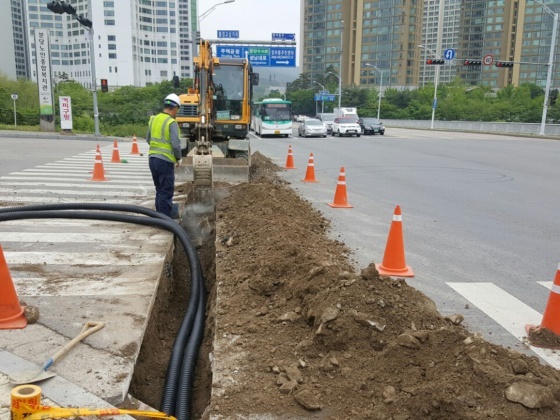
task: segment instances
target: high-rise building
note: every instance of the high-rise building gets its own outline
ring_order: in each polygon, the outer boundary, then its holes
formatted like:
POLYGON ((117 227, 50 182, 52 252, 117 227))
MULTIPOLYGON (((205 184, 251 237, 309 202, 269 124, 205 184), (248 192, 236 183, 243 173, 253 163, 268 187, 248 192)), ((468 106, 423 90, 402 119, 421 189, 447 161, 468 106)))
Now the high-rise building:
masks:
POLYGON ((386 83, 394 87, 416 86, 418 82, 419 62, 420 56, 417 45, 421 44, 423 0, 404 1, 400 0, 303 0, 303 36, 302 71, 311 73, 312 79, 326 71, 327 67, 333 66, 338 72, 342 45, 342 86, 376 83, 380 75, 365 64, 371 64, 383 71, 386 83))
MULTIPOLYGON (((107 79, 110 88, 129 85, 140 86, 172 79, 174 75, 181 77, 192 77, 192 65, 191 36, 196 30, 196 0, 66 0, 76 8, 76 14, 89 17, 93 23, 93 50, 97 83, 102 79, 107 79), (95 1, 95 6, 89 14, 88 7, 95 1)), ((90 32, 71 15, 54 13, 45 6, 52 0, 26 0, 27 33, 31 63, 27 65, 32 80, 36 80, 33 37, 34 27, 49 28, 51 35, 51 59, 55 83, 63 79, 74 80, 89 88, 92 82, 91 69, 90 32)), ((12 0, 12 2, 22 2, 25 0, 12 0)))
POLYGON ((29 68, 27 48, 27 38, 25 28, 25 15, 24 0, 8 0, 0 3, 0 26, 3 35, 2 38, 3 41, 0 45, 0 55, 2 59, 0 63, 0 71, 11 78, 29 78, 29 68))
MULTIPOLYGON (((438 78, 439 83, 449 83, 458 78, 469 84, 489 86, 495 88, 532 82, 545 88, 553 24, 551 13, 560 12, 560 0, 358 0, 302 0, 302 43, 300 55, 302 71, 310 74, 311 80, 324 76, 330 65, 338 72, 342 50, 342 86, 377 85, 383 71, 383 87, 403 88, 421 86, 438 78), (511 68, 499 68, 488 62, 511 61, 517 63, 511 68), (445 63, 439 66, 426 64, 427 58, 445 58, 445 63), (464 60, 476 60, 488 63, 477 66, 463 66, 464 60), (446 50, 452 50, 451 55, 444 56, 446 50)), ((560 80, 560 57, 555 55, 556 64, 553 68, 552 89, 560 80)))
POLYGON ((426 65, 426 60, 435 56, 442 58, 445 50, 455 50, 455 60, 446 60, 445 64, 439 67, 439 83, 451 83, 457 76, 457 67, 463 58, 457 51, 457 47, 459 39, 460 17, 462 0, 424 0, 423 13, 423 18, 422 41, 419 47, 421 52, 419 79, 419 86, 423 86, 427 83, 433 83, 436 75, 436 66, 430 65, 426 65))

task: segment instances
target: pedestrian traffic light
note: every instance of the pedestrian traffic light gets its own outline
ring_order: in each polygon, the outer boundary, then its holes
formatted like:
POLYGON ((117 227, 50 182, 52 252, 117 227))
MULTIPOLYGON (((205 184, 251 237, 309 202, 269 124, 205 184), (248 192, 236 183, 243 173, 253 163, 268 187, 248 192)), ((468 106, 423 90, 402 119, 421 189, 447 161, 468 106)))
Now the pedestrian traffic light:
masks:
POLYGON ((106 79, 101 79, 101 91, 104 92, 108 92, 108 80, 106 79))
POLYGON ((427 65, 443 65, 445 62, 445 60, 441 59, 427 59, 426 62, 427 65))
POLYGON ((47 8, 53 12, 53 13, 60 14, 64 14, 65 12, 63 6, 60 1, 56 0, 48 3, 47 4, 47 8))
POLYGON ((464 66, 481 66, 482 64, 483 63, 479 60, 465 60, 463 63, 464 66))
POLYGON ((508 61, 506 62, 502 61, 497 61, 495 64, 496 67, 503 68, 509 68, 513 67, 514 63, 515 62, 508 61))

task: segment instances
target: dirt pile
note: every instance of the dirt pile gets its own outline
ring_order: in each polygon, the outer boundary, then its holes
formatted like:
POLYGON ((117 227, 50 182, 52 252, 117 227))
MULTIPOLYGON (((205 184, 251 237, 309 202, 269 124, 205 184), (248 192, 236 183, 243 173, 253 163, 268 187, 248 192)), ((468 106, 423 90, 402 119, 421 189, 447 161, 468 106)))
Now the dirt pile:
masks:
POLYGON ((250 183, 231 187, 229 196, 219 203, 217 211, 216 270, 219 274, 221 298, 215 308, 219 322, 216 336, 234 338, 237 344, 226 351, 244 353, 243 362, 232 368, 233 381, 225 383, 213 379, 214 394, 219 396, 202 417, 239 418, 269 414, 284 418, 373 419, 560 419, 560 372, 531 357, 489 343, 461 326, 462 315, 442 317, 431 300, 401 279, 380 278, 373 264, 357 273, 349 261, 349 251, 343 244, 328 238, 329 221, 275 175, 280 168, 257 152, 254 156, 250 183))

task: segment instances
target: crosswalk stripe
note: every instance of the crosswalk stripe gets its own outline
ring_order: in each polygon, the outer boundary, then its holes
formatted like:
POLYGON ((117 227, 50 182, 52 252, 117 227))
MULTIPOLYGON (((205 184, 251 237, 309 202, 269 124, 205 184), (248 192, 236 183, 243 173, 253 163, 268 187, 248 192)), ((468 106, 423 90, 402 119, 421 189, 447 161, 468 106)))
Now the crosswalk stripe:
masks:
POLYGON ((9 261, 11 265, 35 265, 39 264, 56 265, 65 265, 69 266, 76 265, 82 266, 111 265, 111 266, 120 265, 132 266, 142 264, 156 264, 161 261, 161 255, 158 253, 136 253, 115 252, 111 254, 107 253, 84 253, 80 252, 76 253, 38 252, 16 252, 6 251, 4 253, 6 261, 9 261))
MULTIPOLYGON (((64 190, 55 190, 49 189, 48 194, 51 195, 60 195, 89 196, 91 195, 98 196, 101 194, 122 197, 144 197, 141 193, 137 192, 119 191, 106 191, 105 193, 97 191, 77 191, 72 189, 64 190)), ((39 188, 35 189, 33 188, 17 189, 17 190, 5 188, 0 188, 0 193, 9 193, 13 194, 13 197, 25 196, 31 194, 35 196, 39 194, 45 194, 44 189, 39 188)), ((4 195, 4 200, 6 197, 4 195)))
MULTIPOLYGON (((9 186, 28 186, 33 187, 37 186, 48 187, 58 187, 79 188, 102 189, 120 189, 124 188, 124 185, 117 183, 97 182, 78 184, 80 183, 54 183, 46 181, 42 182, 8 182, 4 183, 0 177, 0 185, 5 184, 9 186)), ((142 185, 126 185, 126 190, 131 190, 136 189, 142 191, 155 191, 153 185, 148 186, 142 185)))
POLYGON ((553 282, 551 281, 547 282, 536 282, 539 284, 543 286, 544 287, 548 288, 550 291, 552 288, 553 282))
MULTIPOLYGON (((145 184, 147 180, 133 180, 119 179, 119 182, 125 184, 145 184)), ((39 177, 31 176, 29 177, 24 177, 23 179, 31 181, 44 181, 45 177, 39 177)), ((22 176, 13 176, 9 175, 1 177, 4 180, 22 180, 22 176)), ((117 178, 128 178, 124 175, 113 175, 107 174, 106 178, 110 181, 110 177, 117 178)), ((49 181, 64 181, 69 178, 49 177, 49 181)), ((84 173, 83 179, 88 179, 88 176, 84 173)), ((91 179, 91 174, 89 176, 91 179)))
POLYGON ((159 265, 152 266, 142 266, 142 272, 132 273, 137 275, 131 277, 128 269, 126 274, 116 274, 113 276, 101 276, 67 277, 59 278, 56 283, 56 288, 49 287, 49 276, 43 277, 13 277, 14 284, 18 291, 18 296, 82 296, 86 295, 91 296, 102 296, 106 295, 110 296, 123 295, 153 295, 155 286, 153 279, 158 277, 159 265))
MULTIPOLYGON (((88 233, 82 232, 70 233, 52 232, 47 235, 43 232, 1 232, 2 243, 12 242, 25 243, 62 243, 66 242, 79 243, 90 243, 119 244, 125 240, 130 241, 138 240, 143 242, 146 238, 146 234, 139 235, 131 234, 127 232, 115 234, 113 233, 88 233)), ((165 242, 169 239, 167 234, 150 235, 150 242, 165 242)))
MULTIPOLYGON (((89 175, 88 171, 84 169, 81 171, 77 171, 73 173, 67 173, 58 171, 52 172, 46 171, 28 172, 30 173, 20 172, 15 172, 10 174, 10 176, 21 176, 21 179, 35 179, 34 177, 41 175, 47 176, 48 175, 64 175, 66 179, 82 178, 89 175)), ((107 178, 110 174, 112 178, 119 179, 128 180, 132 180, 139 181, 137 180, 148 181, 152 180, 151 175, 141 175, 119 174, 118 172, 105 173, 107 178)), ((41 179, 45 179, 42 176, 41 179)))
MULTIPOLYGON (((521 342, 526 343, 525 337, 526 337, 525 327, 527 324, 540 325, 542 318, 542 314, 532 308, 492 283, 445 283, 504 328, 521 342)), ((560 370, 560 355, 552 350, 529 346, 532 350, 553 367, 560 370)))

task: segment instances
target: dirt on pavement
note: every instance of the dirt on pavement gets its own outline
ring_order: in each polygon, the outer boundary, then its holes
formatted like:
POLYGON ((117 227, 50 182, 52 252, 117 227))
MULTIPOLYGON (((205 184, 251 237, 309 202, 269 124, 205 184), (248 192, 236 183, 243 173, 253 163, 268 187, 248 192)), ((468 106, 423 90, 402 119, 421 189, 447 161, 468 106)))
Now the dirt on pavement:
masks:
POLYGON ((374 264, 356 270, 352 264, 348 247, 328 237, 329 221, 276 175, 282 169, 260 154, 254 153, 250 183, 228 187, 217 206, 215 256, 220 298, 216 301, 216 284, 209 275, 209 309, 206 335, 196 382, 193 418, 250 418, 395 419, 560 419, 560 371, 541 363, 538 358, 492 344, 463 327, 461 314, 442 316, 429 298, 400 279, 379 276, 374 264), (208 373, 210 352, 214 358, 238 360, 229 373, 212 378, 208 373), (235 345, 218 349, 211 348, 215 336, 229 338, 235 345), (211 388, 215 397, 208 406, 208 395, 211 388))

